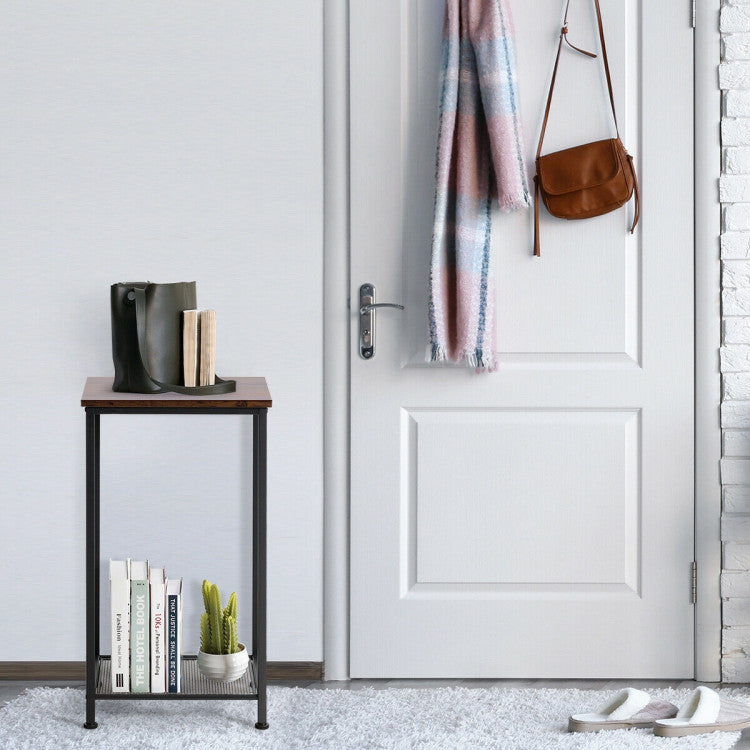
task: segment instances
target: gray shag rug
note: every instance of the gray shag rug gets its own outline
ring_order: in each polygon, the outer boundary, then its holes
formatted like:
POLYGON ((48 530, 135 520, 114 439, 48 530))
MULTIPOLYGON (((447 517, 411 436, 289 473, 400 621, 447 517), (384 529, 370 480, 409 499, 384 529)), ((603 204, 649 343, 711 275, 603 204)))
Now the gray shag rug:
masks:
MULTIPOLYGON (((599 707, 613 692, 560 689, 449 688, 332 690, 276 687, 269 688, 269 731, 254 730, 256 705, 229 701, 102 701, 97 703, 98 730, 82 729, 85 707, 83 690, 70 688, 31 688, 0 710, 0 747, 4 750, 122 749, 195 750, 266 748, 277 750, 316 749, 353 750, 357 749, 440 750, 492 748, 500 750, 595 749, 626 750, 686 748, 721 750, 733 747, 740 733, 724 733, 673 739, 657 738, 648 730, 622 730, 588 734, 571 734, 566 731, 568 715, 599 707)), ((652 690, 651 695, 681 704, 690 690, 652 690)), ((750 689, 720 691, 750 702, 750 689)))

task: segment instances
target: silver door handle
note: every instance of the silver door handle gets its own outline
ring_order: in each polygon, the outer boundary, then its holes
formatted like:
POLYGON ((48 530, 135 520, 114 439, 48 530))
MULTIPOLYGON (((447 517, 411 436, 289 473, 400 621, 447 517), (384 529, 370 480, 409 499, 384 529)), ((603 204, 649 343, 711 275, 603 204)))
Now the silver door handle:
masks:
POLYGON ((373 359, 375 352, 375 312, 377 308, 385 307, 404 310, 405 306, 394 303, 375 303, 375 286, 371 284, 363 284, 359 291, 359 354, 364 359, 373 359))
POLYGON ((399 304, 393 303, 371 303, 364 305, 360 308, 360 315, 365 315, 370 311, 376 308, 386 307, 399 309, 404 311, 405 307, 399 304))

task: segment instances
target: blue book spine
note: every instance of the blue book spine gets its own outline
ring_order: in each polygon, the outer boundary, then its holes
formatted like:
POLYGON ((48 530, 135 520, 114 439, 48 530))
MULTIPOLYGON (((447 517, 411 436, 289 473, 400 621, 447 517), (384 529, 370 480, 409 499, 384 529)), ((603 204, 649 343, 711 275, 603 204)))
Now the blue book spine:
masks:
POLYGON ((131 639, 131 692, 138 693, 149 693, 150 682, 149 639, 149 618, 150 614, 149 599, 149 586, 147 580, 131 580, 131 605, 130 609, 131 623, 130 635, 131 639))
POLYGON ((167 612, 168 632, 167 655, 167 688, 169 693, 177 693, 179 688, 178 671, 179 667, 178 632, 178 595, 169 595, 167 598, 167 612))

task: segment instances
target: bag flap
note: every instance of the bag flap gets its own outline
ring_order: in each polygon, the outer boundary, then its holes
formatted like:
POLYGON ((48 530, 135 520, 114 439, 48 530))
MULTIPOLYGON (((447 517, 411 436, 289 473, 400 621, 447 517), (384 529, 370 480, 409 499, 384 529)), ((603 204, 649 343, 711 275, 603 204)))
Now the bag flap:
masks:
POLYGON ((555 152, 540 157, 537 162, 537 171, 544 193, 551 195, 561 195, 595 187, 613 179, 621 169, 621 163, 618 157, 616 139, 608 139, 602 141, 594 142, 555 152))

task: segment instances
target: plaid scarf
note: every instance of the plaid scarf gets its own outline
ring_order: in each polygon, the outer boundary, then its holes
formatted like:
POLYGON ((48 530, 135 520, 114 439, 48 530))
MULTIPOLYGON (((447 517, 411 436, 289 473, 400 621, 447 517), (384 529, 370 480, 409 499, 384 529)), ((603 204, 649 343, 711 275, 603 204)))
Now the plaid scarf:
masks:
POLYGON ((519 114, 512 19, 506 0, 447 0, 444 15, 442 81, 436 174, 429 313, 430 339, 427 361, 462 361, 479 370, 494 370, 497 364, 496 343, 494 260, 491 245, 491 194, 497 198, 500 208, 507 211, 531 205, 519 114))

